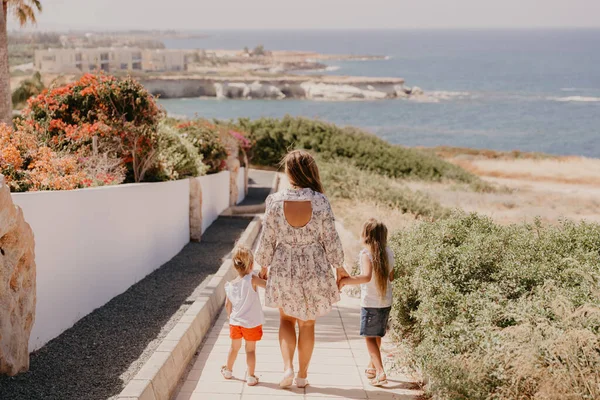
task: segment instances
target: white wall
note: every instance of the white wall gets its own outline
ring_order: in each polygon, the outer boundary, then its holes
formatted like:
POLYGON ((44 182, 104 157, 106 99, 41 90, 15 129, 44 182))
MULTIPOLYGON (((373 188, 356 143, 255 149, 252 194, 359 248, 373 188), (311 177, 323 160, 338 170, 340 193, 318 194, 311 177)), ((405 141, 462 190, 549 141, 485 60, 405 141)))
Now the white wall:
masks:
POLYGON ((240 168, 237 176, 236 179, 237 180, 238 196, 236 204, 240 203, 244 200, 245 196, 245 168, 243 167, 241 168, 240 168))
POLYGON ((197 178, 200 182, 202 190, 202 232, 204 232, 218 217, 221 213, 229 207, 230 185, 230 171, 222 171, 216 174, 208 175, 197 178))
MULTIPOLYGON (((39 192, 13 194, 14 203, 22 207, 26 221, 31 225, 35 236, 37 273, 37 299, 36 318, 30 341, 30 351, 35 350, 70 327, 81 318, 122 292, 176 255, 189 240, 189 180, 171 182, 138 184, 69 191, 39 192)), ((217 185, 220 190, 216 201, 227 206, 228 196, 223 202, 221 186, 217 185)), ((207 205, 216 211, 219 207, 206 200, 207 205)), ((218 179, 214 176, 201 179, 218 179)))

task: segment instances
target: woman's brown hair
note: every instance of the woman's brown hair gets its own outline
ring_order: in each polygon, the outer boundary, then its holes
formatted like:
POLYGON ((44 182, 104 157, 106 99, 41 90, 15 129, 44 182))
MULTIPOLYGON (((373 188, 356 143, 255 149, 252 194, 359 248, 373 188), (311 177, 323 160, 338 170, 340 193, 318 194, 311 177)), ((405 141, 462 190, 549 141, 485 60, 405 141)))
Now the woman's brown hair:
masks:
POLYGON ((316 192, 323 193, 323 190, 317 164, 313 156, 305 150, 294 150, 287 154, 282 161, 282 165, 285 166, 285 170, 289 180, 292 185, 301 188, 309 188, 316 192))
POLYGON ((383 299, 387 291, 388 284, 390 273, 390 268, 387 250, 387 239, 388 231, 385 224, 374 219, 370 219, 363 224, 362 236, 367 246, 372 258, 372 264, 373 272, 380 295, 383 299))

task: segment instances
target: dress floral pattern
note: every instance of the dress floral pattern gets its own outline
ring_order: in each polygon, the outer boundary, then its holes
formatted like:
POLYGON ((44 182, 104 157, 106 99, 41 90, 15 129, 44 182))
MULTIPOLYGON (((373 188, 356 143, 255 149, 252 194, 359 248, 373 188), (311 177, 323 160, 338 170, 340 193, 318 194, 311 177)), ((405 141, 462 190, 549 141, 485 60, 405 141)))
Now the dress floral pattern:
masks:
POLYGON ((333 212, 326 196, 310 189, 289 189, 270 195, 266 201, 266 209, 262 232, 256 256, 257 263, 263 266, 269 266, 269 275, 265 295, 265 303, 266 307, 282 308, 287 315, 303 320, 312 320, 329 312, 334 304, 340 300, 333 268, 342 267, 344 258, 342 245, 336 230, 333 212), (286 220, 283 209, 285 201, 312 201, 312 218, 304 227, 293 227, 286 220))

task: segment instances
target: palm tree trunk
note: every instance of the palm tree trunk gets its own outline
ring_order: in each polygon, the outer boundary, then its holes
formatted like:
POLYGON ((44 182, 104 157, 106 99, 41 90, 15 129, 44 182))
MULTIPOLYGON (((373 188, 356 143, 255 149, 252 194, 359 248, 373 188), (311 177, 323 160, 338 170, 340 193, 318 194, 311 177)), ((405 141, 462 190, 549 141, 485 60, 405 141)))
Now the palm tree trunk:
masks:
POLYGON ((3 9, 0 13, 0 123, 3 122, 12 127, 12 104, 10 84, 10 74, 8 56, 8 45, 7 26, 6 13, 3 9))

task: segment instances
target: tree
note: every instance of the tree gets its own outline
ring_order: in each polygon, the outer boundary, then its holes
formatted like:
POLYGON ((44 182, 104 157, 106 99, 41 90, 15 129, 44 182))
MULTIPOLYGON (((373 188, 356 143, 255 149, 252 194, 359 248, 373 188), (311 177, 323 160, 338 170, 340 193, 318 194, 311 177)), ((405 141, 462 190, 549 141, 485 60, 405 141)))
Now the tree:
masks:
POLYGON ((265 49, 263 45, 261 44, 259 45, 257 45, 252 52, 252 55, 255 56, 261 56, 266 55, 265 49))
POLYGON ((40 72, 35 72, 35 74, 30 78, 23 81, 20 85, 12 94, 12 103, 15 108, 18 109, 23 107, 29 98, 41 94, 45 88, 45 86, 42 80, 40 72))
POLYGON ((12 124, 12 106, 10 84, 10 73, 8 57, 8 47, 7 18, 9 10, 17 18, 21 26, 31 23, 36 23, 36 13, 42 11, 41 0, 2 0, 3 8, 0 18, 0 123, 3 122, 9 125, 12 124))

